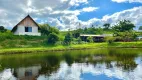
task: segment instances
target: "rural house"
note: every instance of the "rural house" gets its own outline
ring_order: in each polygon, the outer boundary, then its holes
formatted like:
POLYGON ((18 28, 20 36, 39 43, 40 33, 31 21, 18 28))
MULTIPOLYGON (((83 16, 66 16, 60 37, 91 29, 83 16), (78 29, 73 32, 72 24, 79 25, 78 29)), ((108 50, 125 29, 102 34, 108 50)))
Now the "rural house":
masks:
POLYGON ((37 36, 41 36, 41 33, 39 31, 40 27, 38 25, 30 16, 31 15, 27 15, 24 19, 20 21, 17 25, 13 27, 12 31, 14 34, 15 35, 28 35, 37 36))

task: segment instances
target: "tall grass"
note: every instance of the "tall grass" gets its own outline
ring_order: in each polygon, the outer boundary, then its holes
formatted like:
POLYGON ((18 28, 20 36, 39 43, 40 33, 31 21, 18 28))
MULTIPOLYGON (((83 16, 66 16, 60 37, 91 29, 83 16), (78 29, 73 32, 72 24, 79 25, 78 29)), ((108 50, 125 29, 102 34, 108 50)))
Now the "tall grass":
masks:
POLYGON ((44 45, 44 42, 47 38, 47 36, 25 36, 27 35, 23 36, 13 35, 12 33, 8 32, 6 33, 0 33, 0 48, 18 48, 25 47, 23 48, 28 47, 39 47, 44 45))

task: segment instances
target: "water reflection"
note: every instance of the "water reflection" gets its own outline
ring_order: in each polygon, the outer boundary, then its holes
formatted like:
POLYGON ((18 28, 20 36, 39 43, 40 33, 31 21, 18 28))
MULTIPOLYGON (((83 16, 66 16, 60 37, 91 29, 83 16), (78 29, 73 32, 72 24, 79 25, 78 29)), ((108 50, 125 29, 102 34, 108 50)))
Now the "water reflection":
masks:
POLYGON ((1 71, 0 74, 0 80, 95 80, 93 79, 100 80, 142 80, 142 72, 141 74, 142 68, 142 55, 141 57, 142 50, 140 49, 106 49, 102 50, 98 49, 99 50, 89 50, 77 51, 57 52, 52 52, 47 54, 43 53, 37 54, 32 54, 10 55, 0 56, 1 71))

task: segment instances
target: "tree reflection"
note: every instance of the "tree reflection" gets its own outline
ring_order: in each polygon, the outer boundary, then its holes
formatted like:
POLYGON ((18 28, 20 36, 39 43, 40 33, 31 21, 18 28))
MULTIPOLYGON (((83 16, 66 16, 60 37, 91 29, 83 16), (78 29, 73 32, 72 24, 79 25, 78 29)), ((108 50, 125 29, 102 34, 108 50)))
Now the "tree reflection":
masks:
POLYGON ((73 56, 71 54, 67 54, 67 53, 63 55, 65 60, 69 67, 70 66, 75 62, 73 61, 75 61, 73 56))
MULTIPOLYGON (((33 54, 29 56, 29 53, 28 55, 24 57, 20 55, 19 56, 7 57, 8 56, 2 57, 0 59, 1 65, 0 69, 2 70, 5 68, 9 68, 14 69, 14 73, 12 74, 16 77, 19 77, 19 75, 24 68, 24 73, 23 73, 25 77, 28 76, 28 77, 30 76, 35 78, 42 74, 42 75, 49 76, 54 73, 58 72, 58 70, 60 67, 61 61, 65 61, 71 69, 72 65, 73 66, 72 64, 76 63, 80 65, 86 63, 85 65, 94 65, 94 69, 98 63, 100 66, 104 66, 102 65, 105 64, 105 68, 109 69, 112 68, 116 67, 116 66, 123 69, 123 71, 128 71, 126 72, 133 71, 137 66, 135 59, 138 55, 137 54, 137 49, 136 51, 126 50, 125 51, 121 50, 122 49, 116 51, 115 49, 108 49, 107 52, 100 52, 91 50, 83 51, 78 51, 62 52, 55 54, 55 52, 54 52, 50 54, 37 55, 33 55, 33 54), (59 54, 62 53, 62 55, 59 54)), ((82 70, 81 71, 82 73, 82 70)))
POLYGON ((45 61, 44 62, 43 61, 41 65, 42 67, 40 71, 40 74, 44 74, 49 76, 50 74, 57 71, 60 66, 61 57, 56 55, 49 55, 45 57, 45 61))

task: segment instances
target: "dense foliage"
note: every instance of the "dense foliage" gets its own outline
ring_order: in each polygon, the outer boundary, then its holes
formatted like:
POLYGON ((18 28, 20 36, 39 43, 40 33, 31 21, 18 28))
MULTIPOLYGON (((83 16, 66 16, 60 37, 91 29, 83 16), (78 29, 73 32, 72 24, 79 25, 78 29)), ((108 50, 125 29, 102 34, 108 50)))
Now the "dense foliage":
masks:
POLYGON ((88 37, 87 40, 89 42, 93 42, 93 37, 88 37))
POLYGON ((127 20, 121 20, 123 21, 119 21, 119 23, 113 26, 113 28, 115 31, 122 32, 134 30, 132 29, 136 27, 135 26, 131 21, 127 20))
POLYGON ((7 31, 7 29, 6 29, 2 26, 0 26, 0 32, 2 32, 2 33, 7 31))
POLYGON ((58 40, 59 42, 59 36, 58 38, 57 34, 53 33, 50 33, 48 37, 47 42, 49 44, 55 44, 58 40))
POLYGON ((40 26, 39 24, 41 33, 43 35, 49 36, 48 35, 53 32, 57 34, 59 34, 59 30, 54 27, 49 26, 51 25, 45 24, 41 24, 40 26))
POLYGON ((128 20, 123 20, 121 21, 120 21, 115 25, 112 26, 111 24, 107 23, 101 26, 96 26, 92 25, 91 27, 86 26, 86 28, 79 28, 75 30, 69 31, 59 31, 58 29, 47 24, 41 24, 40 27, 40 31, 42 35, 43 36, 20 36, 12 35, 14 34, 10 32, 12 31, 7 30, 2 26, 0 26, 0 48, 20 47, 37 47, 44 46, 50 44, 60 45, 69 44, 84 44, 94 42, 98 39, 91 37, 87 37, 85 41, 81 36, 80 38, 80 34, 94 34, 98 35, 105 34, 113 34, 113 36, 108 36, 104 38, 106 39, 101 40, 100 38, 98 42, 101 41, 101 42, 105 41, 109 43, 118 42, 126 42, 135 41, 138 35, 142 35, 142 33, 141 32, 137 32, 132 29, 135 28, 135 25, 131 22, 128 20), (47 43, 49 44, 46 44, 47 43))
POLYGON ((128 20, 121 20, 123 21, 119 21, 119 23, 113 26, 113 28, 115 32, 114 33, 114 37, 117 39, 114 41, 126 41, 124 42, 132 41, 136 40, 137 35, 136 34, 133 30, 134 27, 135 29, 135 25, 130 21, 128 20))
POLYGON ((70 44, 73 39, 72 34, 71 33, 67 33, 64 39, 64 42, 68 44, 70 44))
POLYGON ((110 24, 108 23, 106 23, 102 26, 104 26, 104 30, 109 30, 110 28, 110 24))

